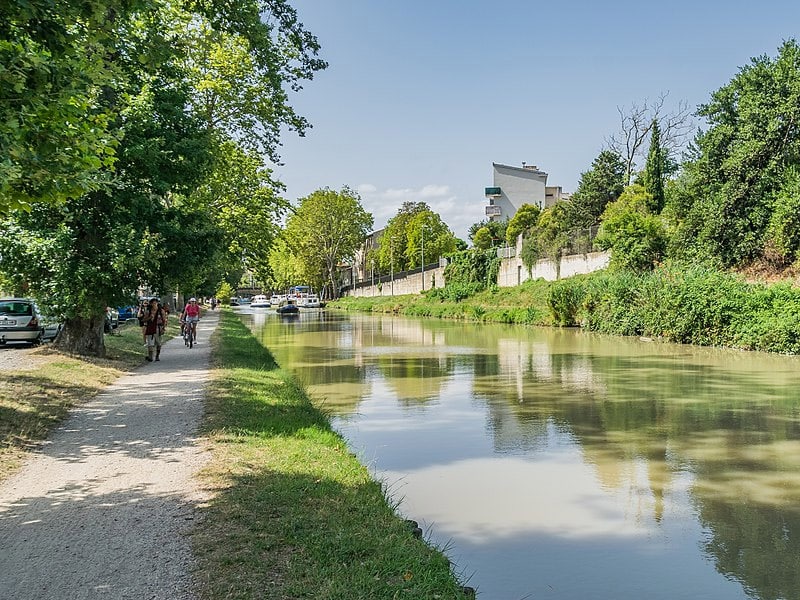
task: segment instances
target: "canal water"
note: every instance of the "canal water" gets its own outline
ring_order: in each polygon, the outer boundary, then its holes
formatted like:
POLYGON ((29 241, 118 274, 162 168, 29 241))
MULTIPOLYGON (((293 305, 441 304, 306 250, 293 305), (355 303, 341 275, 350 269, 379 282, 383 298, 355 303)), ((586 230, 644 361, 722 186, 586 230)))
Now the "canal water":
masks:
POLYGON ((429 540, 446 551, 459 574, 487 600, 550 599, 777 600, 800 599, 800 358, 683 346, 574 331, 343 314, 330 311, 308 312, 288 321, 267 310, 241 309, 241 315, 281 364, 297 375, 375 476, 383 480, 403 515, 419 522, 429 540))

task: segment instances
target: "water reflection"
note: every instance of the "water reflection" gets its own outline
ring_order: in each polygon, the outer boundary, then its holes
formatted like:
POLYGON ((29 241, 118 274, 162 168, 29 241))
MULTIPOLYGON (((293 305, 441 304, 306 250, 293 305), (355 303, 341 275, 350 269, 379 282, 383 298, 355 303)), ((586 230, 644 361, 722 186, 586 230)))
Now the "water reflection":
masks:
POLYGON ((542 330, 381 317, 350 317, 322 312, 288 324, 267 315, 245 316, 282 365, 291 368, 336 417, 336 425, 381 477, 389 481, 404 513, 428 525, 431 538, 440 545, 450 544, 452 559, 470 573, 484 598, 755 598, 766 600, 800 597, 800 391, 797 358, 660 344, 560 330, 542 330))

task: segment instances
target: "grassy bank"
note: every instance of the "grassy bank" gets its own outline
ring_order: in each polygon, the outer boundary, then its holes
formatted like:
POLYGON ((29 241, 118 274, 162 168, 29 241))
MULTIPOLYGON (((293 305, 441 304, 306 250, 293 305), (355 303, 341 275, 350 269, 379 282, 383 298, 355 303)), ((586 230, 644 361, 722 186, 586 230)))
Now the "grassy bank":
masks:
POLYGON ((553 282, 529 281, 517 287, 487 290, 455 302, 443 301, 433 294, 392 297, 343 298, 328 305, 337 309, 480 321, 538 325, 579 326, 604 333, 645 336, 681 343, 729 347, 800 355, 800 290, 789 282, 768 284, 747 282, 742 277, 703 266, 667 264, 651 272, 639 274, 603 271, 553 282))
POLYGON ((207 403, 207 417, 204 433, 211 445, 214 459, 202 476, 215 492, 193 537, 203 598, 307 598, 322 599, 465 598, 443 554, 413 536, 409 525, 399 518, 385 498, 383 489, 349 451, 340 436, 332 431, 328 419, 313 406, 303 389, 283 370, 237 318, 225 310, 213 341, 215 368, 207 403))
POLYGON ((364 297, 360 298, 344 297, 330 303, 329 307, 347 311, 370 312, 451 319, 470 321, 538 325, 552 325, 553 321, 547 302, 550 283, 542 280, 526 281, 518 287, 506 288, 493 287, 458 301, 441 300, 428 294, 387 297, 364 297))
MULTIPOLYGON (((87 400, 123 374, 144 362, 141 331, 134 321, 121 325, 114 333, 105 335, 107 355, 104 359, 70 356, 55 351, 47 344, 20 358, 23 368, 15 370, 0 370, 0 479, 5 478, 18 468, 26 451, 46 438, 48 434, 67 414, 71 407, 87 400)), ((167 336, 173 335, 177 330, 177 320, 172 318, 167 336)), ((4 352, 18 352, 12 348, 4 352)))

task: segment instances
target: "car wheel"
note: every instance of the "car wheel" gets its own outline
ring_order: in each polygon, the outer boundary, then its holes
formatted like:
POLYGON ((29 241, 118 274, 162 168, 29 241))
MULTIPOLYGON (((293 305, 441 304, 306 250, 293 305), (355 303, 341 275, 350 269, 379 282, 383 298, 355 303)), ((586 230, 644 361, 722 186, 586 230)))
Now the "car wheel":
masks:
POLYGON ((36 339, 30 343, 34 346, 38 346, 42 344, 44 340, 44 330, 41 330, 38 335, 36 339))

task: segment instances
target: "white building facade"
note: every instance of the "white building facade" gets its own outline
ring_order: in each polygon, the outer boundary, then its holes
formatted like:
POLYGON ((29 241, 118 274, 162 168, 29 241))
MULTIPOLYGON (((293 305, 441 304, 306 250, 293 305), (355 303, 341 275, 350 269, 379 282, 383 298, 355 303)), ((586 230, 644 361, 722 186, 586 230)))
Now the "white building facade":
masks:
POLYGON ((519 208, 524 204, 536 205, 543 209, 566 197, 559 186, 547 186, 547 173, 538 169, 536 165, 528 165, 523 162, 521 167, 493 163, 493 186, 485 188, 485 195, 489 202, 485 209, 486 217, 492 220, 504 221, 513 217, 519 208))

